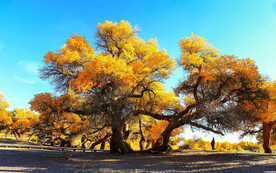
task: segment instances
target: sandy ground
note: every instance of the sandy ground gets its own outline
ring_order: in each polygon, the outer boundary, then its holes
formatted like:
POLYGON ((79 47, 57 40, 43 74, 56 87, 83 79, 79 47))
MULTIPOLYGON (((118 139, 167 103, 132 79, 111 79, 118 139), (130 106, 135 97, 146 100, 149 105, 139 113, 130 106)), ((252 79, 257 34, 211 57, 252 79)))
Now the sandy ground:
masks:
POLYGON ((0 172, 267 172, 276 171, 276 154, 240 153, 232 153, 209 151, 184 151, 180 153, 162 154, 136 154, 126 155, 103 153, 92 153, 72 152, 56 151, 40 150, 18 149, 6 149, 0 148, 0 172))
POLYGON ((105 153, 87 153, 79 152, 57 151, 25 149, 12 149, 0 148, 0 172, 17 172, 59 172, 63 173, 72 172, 276 172, 276 154, 243 153, 233 153, 213 151, 193 151, 187 150, 179 153, 161 154, 137 154, 125 155, 105 153))

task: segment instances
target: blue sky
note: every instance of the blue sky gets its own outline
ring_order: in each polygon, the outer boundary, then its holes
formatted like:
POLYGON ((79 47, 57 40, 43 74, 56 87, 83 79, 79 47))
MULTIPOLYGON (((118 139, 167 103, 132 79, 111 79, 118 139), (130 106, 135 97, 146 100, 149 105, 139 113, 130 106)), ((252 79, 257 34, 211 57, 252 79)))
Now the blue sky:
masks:
MULTIPOLYGON (((41 1, 33 0, 0 0, 0 91, 6 96, 6 100, 11 104, 10 109, 19 108, 29 108, 28 102, 37 94, 43 92, 54 92, 53 87, 46 81, 39 80, 37 68, 43 65, 43 56, 50 50, 55 51, 61 47, 72 34, 76 32, 86 37, 93 44, 97 24, 105 22, 107 20, 115 22, 126 20, 130 22, 133 26, 137 25, 141 31, 138 36, 146 40, 152 38, 156 38, 159 42, 160 48, 166 49, 171 56, 179 58, 180 53, 178 45, 179 39, 188 37, 193 33, 207 39, 212 45, 221 50, 223 54, 233 54, 243 58, 250 57, 255 60, 261 73, 268 76, 274 81, 276 78, 276 4, 276 0, 182 0, 177 1, 159 0, 115 1, 110 0, 100 1, 95 1, 83 0, 79 1, 63 0, 58 1, 54 0, 41 1)), ((178 70, 166 83, 169 89, 175 87, 181 75, 181 70, 178 70)))

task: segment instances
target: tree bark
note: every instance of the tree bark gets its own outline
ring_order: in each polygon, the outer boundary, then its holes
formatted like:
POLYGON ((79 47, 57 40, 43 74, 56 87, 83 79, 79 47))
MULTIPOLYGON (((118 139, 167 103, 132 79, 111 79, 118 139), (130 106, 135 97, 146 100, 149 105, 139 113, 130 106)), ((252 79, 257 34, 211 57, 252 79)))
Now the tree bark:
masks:
POLYGON ((105 142, 104 140, 101 144, 100 150, 101 149, 105 149, 105 142))
POLYGON ((94 147, 97 146, 99 144, 105 143, 105 142, 107 139, 108 138, 112 135, 109 133, 104 136, 104 137, 97 141, 92 144, 90 148, 92 149, 96 148, 94 147))
POLYGON ((86 148, 85 145, 87 141, 86 135, 84 134, 83 133, 81 140, 81 148, 86 148))
POLYGON ((145 138, 143 134, 142 127, 142 121, 140 116, 138 116, 139 120, 139 130, 140 136, 141 138, 139 142, 141 152, 142 151, 144 150, 144 146, 145 138))
POLYGON ((21 135, 18 133, 14 131, 13 133, 16 139, 17 140, 21 140, 21 135))
POLYGON ((123 129, 123 140, 128 140, 129 136, 130 136, 131 132, 128 128, 128 125, 125 123, 124 122, 123 129))
POLYGON ((175 128, 173 128, 169 123, 169 126, 165 129, 161 135, 161 136, 155 143, 152 149, 154 151, 163 152, 168 151, 169 147, 170 148, 169 144, 170 136, 172 132, 175 128))
POLYGON ((113 153, 119 152, 123 154, 128 154, 133 152, 133 151, 129 145, 125 142, 123 141, 122 132, 121 134, 122 128, 120 128, 112 127, 112 135, 110 141, 110 152, 113 153))
POLYGON ((272 127, 271 123, 263 123, 263 148, 266 154, 267 153, 272 153, 272 151, 270 147, 270 136, 272 128, 272 127))
POLYGON ((112 135, 110 139, 110 151, 111 153, 115 153, 120 152, 118 145, 117 145, 115 140, 117 137, 116 138, 116 133, 117 133, 115 129, 113 131, 113 127, 112 130, 112 135))
POLYGON ((153 147, 154 143, 152 140, 148 140, 146 141, 147 143, 145 147, 146 149, 150 147, 151 144, 153 147))

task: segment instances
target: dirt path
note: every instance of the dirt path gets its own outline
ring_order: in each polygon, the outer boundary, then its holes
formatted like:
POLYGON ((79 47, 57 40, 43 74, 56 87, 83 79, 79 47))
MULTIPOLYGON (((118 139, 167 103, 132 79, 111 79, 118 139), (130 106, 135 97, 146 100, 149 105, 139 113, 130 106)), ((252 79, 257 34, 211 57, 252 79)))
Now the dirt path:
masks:
POLYGON ((138 154, 126 155, 103 153, 90 153, 74 152, 54 151, 40 150, 18 149, 6 149, 0 148, 0 172, 62 172, 109 172, 257 172, 276 171, 276 154, 242 153, 233 153, 206 151, 184 151, 180 153, 164 154, 138 154))

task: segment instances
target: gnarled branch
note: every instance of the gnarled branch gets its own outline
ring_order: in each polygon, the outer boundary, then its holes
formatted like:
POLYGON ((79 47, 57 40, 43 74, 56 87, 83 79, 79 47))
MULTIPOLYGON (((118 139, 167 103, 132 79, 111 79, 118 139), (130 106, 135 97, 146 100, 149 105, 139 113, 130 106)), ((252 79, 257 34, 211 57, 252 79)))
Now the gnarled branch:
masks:
POLYGON ((214 133, 219 134, 224 136, 224 135, 221 131, 215 130, 209 127, 199 124, 195 122, 190 122, 187 124, 189 124, 195 127, 200 128, 205 130, 210 131, 214 133))

